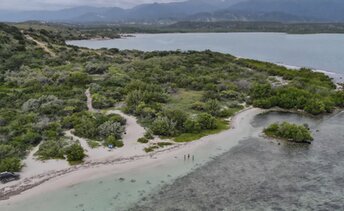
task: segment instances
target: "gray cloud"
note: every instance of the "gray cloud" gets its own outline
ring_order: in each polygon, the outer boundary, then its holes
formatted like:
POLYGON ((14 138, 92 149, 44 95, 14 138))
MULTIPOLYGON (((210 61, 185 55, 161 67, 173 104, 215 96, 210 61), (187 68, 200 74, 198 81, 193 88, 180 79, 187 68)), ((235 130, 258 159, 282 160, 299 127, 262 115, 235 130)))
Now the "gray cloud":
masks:
POLYGON ((182 1, 186 0, 0 0, 0 9, 4 10, 8 9, 23 10, 37 10, 35 9, 42 10, 40 9, 47 10, 53 10, 57 9, 68 8, 78 6, 87 6, 106 7, 110 7, 114 6, 126 8, 132 7, 139 4, 157 2, 162 3, 169 2, 182 1))

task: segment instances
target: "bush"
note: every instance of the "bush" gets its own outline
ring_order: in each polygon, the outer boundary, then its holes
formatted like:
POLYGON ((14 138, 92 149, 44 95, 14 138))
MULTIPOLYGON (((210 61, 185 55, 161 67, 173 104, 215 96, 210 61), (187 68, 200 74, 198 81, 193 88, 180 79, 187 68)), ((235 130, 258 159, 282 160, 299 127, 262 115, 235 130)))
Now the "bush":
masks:
POLYGON ((304 108, 305 111, 311 114, 317 115, 326 112, 324 103, 318 100, 314 100, 316 99, 308 101, 304 108))
POLYGON ((117 139, 121 139, 125 129, 124 128, 119 122, 107 121, 98 127, 99 133, 102 137, 114 136, 117 139))
POLYGON ((207 112, 208 113, 214 116, 218 116, 219 112, 220 114, 221 106, 218 100, 209 100, 205 105, 205 109, 207 112))
POLYGON ((12 172, 16 172, 20 171, 21 167, 22 167, 21 162, 19 158, 5 158, 0 160, 0 172, 7 172, 5 171, 12 172))
POLYGON ((151 129, 155 135, 170 136, 171 136, 175 135, 177 131, 176 130, 176 123, 166 117, 159 117, 152 123, 151 128, 151 129))
POLYGON ((188 116, 184 111, 173 109, 169 109, 171 110, 166 110, 163 112, 163 116, 164 116, 171 121, 175 123, 175 126, 176 130, 180 130, 178 131, 184 130, 184 124, 188 117, 188 116))
POLYGON ((115 142, 115 146, 119 148, 123 147, 124 145, 123 141, 118 140, 116 141, 115 142))
POLYGON ((145 138, 149 140, 155 139, 154 138, 154 137, 151 130, 147 130, 144 135, 144 139, 145 138))
POLYGON ((198 111, 205 111, 205 104, 202 102, 196 101, 198 102, 196 102, 191 105, 191 109, 198 111))
POLYGON ((202 128, 201 127, 200 123, 196 120, 192 119, 188 119, 184 124, 185 132, 193 133, 196 132, 200 132, 202 128))
POLYGON ((54 159, 64 159, 64 151, 63 146, 64 148, 64 143, 59 141, 55 141, 49 140, 45 142, 44 142, 39 146, 39 150, 34 154, 40 157, 38 158, 43 160, 54 159))
POLYGON ((197 121, 200 125, 201 129, 215 129, 217 128, 216 119, 216 118, 211 115, 206 113, 203 113, 197 116, 197 121))
POLYGON ((90 63, 86 65, 85 69, 87 73, 92 74, 102 74, 106 72, 109 68, 107 65, 97 64, 92 64, 90 63))
POLYGON ((157 145, 153 146, 152 146, 144 148, 144 151, 147 153, 155 151, 154 150, 159 148, 159 146, 155 146, 157 145))
POLYGON ((281 124, 275 123, 271 125, 263 131, 266 135, 271 137, 285 139, 292 142, 303 143, 311 143, 313 140, 312 136, 308 128, 304 125, 296 125, 285 122, 281 124))
POLYGON ((124 143, 122 141, 118 140, 117 140, 115 136, 111 135, 112 136, 107 137, 105 143, 106 146, 112 145, 112 146, 120 148, 124 146, 124 143))
POLYGON ((142 137, 137 140, 139 143, 147 143, 150 141, 144 137, 142 137))
POLYGON ((84 149, 80 146, 82 145, 77 144, 73 144, 66 150, 67 160, 71 163, 77 162, 81 162, 85 157, 86 156, 84 152, 84 149))

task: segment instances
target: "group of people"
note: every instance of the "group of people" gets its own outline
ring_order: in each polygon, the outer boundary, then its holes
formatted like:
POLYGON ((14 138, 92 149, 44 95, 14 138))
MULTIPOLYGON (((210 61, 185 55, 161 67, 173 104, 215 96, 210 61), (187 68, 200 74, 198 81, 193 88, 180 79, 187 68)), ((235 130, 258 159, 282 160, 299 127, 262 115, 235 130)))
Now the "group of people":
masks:
POLYGON ((194 161, 194 155, 190 156, 190 154, 186 155, 184 155, 184 162, 187 158, 189 160, 192 156, 192 161, 194 161))

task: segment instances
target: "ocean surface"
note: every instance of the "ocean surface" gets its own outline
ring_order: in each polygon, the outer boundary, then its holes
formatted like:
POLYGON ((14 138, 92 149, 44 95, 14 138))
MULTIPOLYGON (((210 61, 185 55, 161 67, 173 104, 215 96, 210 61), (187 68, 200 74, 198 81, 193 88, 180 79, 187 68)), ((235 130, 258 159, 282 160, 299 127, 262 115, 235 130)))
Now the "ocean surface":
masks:
POLYGON ((306 67, 318 70, 322 70, 339 74, 341 76, 335 75, 333 77, 343 78, 344 72, 344 34, 321 34, 295 35, 280 33, 181 33, 170 33, 166 34, 135 34, 134 37, 129 37, 121 39, 103 40, 90 40, 68 41, 68 44, 96 49, 101 48, 117 48, 123 50, 127 49, 131 50, 135 49, 145 51, 170 50, 195 50, 200 51, 208 49, 214 51, 231 54, 235 56, 248 58, 300 67, 306 67))

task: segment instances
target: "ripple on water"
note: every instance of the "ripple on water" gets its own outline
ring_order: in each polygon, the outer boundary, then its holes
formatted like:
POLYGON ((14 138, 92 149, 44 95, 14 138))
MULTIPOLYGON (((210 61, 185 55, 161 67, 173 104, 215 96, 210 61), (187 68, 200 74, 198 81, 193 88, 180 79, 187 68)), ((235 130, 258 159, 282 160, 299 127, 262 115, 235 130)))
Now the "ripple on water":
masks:
POLYGON ((344 117, 343 113, 327 117, 312 119, 308 117, 283 113, 272 113, 259 116, 252 122, 252 126, 261 129, 266 125, 278 120, 309 124, 316 140, 310 145, 283 144, 279 145, 258 136, 244 140, 236 147, 221 156, 217 157, 207 165, 197 169, 188 175, 178 179, 173 184, 163 186, 157 193, 152 195, 150 199, 146 198, 134 206, 131 210, 302 210, 344 210, 344 153, 344 127, 343 123, 344 117))

